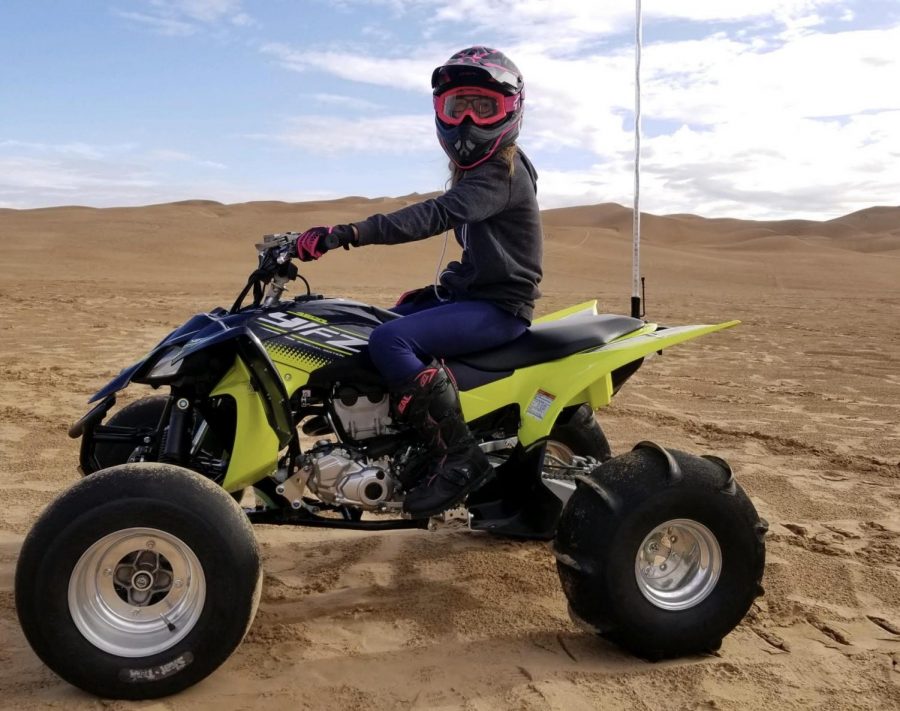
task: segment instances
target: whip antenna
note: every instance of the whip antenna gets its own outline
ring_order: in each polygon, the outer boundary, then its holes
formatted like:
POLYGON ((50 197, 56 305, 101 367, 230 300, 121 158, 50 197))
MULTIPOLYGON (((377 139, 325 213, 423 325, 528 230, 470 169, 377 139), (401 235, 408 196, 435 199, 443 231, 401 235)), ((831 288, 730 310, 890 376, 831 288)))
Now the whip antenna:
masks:
POLYGON ((632 269, 632 280, 631 317, 640 318, 644 315, 642 311, 642 294, 643 280, 640 276, 640 197, 641 109, 640 101, 641 95, 640 70, 641 64, 642 34, 642 15, 641 0, 636 0, 635 37, 635 84, 634 137, 635 144, 634 157, 634 189, 633 222, 632 269))

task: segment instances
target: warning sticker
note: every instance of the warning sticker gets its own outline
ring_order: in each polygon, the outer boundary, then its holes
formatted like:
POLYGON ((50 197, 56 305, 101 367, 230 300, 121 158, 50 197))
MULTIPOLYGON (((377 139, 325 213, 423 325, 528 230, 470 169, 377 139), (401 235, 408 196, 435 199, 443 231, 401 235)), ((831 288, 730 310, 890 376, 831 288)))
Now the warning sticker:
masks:
POLYGON ((555 396, 543 390, 538 390, 527 408, 526 413, 527 414, 538 420, 543 420, 555 399, 555 396))

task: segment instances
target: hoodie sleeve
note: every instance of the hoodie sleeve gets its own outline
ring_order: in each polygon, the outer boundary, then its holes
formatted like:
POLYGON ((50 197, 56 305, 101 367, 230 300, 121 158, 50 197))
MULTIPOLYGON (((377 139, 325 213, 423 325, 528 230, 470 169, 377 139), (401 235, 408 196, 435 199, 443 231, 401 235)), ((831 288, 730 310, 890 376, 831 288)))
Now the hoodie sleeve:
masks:
POLYGON ((483 221, 503 211, 509 203, 511 188, 510 171, 503 160, 493 159, 465 173, 462 179, 441 196, 418 203, 387 214, 377 214, 355 224, 359 234, 359 245, 376 244, 395 244, 421 240, 465 224, 483 221))

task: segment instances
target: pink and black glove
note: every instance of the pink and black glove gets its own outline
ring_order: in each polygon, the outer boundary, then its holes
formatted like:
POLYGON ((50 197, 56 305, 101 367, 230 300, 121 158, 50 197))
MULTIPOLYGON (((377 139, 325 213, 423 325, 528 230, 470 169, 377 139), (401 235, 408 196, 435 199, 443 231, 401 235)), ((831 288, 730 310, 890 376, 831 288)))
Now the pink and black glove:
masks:
POLYGON ((353 228, 349 225, 337 225, 330 227, 323 226, 311 228, 299 235, 294 242, 294 255, 302 261, 313 261, 319 259, 325 252, 338 247, 343 247, 348 250, 350 246, 356 246, 356 238, 353 228))

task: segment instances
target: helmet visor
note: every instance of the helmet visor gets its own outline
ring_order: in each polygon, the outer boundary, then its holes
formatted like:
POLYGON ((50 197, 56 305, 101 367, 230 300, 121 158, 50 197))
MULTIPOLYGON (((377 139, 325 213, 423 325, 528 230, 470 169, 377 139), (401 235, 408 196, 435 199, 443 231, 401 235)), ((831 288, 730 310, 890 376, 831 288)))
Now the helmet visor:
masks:
POLYGON ((460 124, 467 116, 477 125, 490 125, 502 120, 519 107, 520 95, 507 96, 503 93, 480 87, 457 87, 434 97, 434 105, 437 116, 444 123, 455 126, 460 124))

